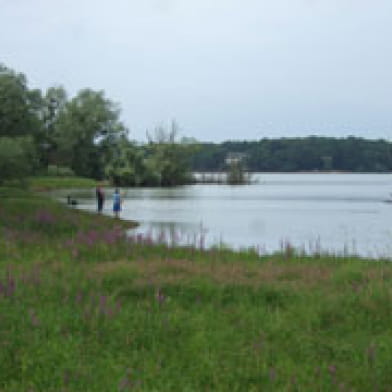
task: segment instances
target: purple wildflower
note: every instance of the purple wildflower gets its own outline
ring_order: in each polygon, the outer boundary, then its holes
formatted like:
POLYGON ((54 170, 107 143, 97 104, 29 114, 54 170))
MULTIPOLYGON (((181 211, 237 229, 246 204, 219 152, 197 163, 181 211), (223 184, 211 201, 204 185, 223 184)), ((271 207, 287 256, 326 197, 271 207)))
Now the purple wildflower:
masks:
POLYGON ((30 319, 31 323, 34 327, 38 327, 40 323, 39 320, 36 315, 34 310, 30 310, 30 319))
POLYGON ((334 365, 330 365, 328 368, 328 370, 331 375, 335 375, 336 373, 336 366, 334 365))
POLYGON ((55 223, 56 220, 53 214, 46 210, 38 210, 35 216, 35 221, 40 224, 51 224, 55 223))
POLYGON ((376 346, 373 342, 367 349, 366 352, 369 364, 373 364, 375 360, 376 354, 376 346))
POLYGON ((335 365, 331 365, 328 367, 328 371, 331 377, 332 383, 335 384, 336 384, 336 367, 335 365))
POLYGON ((123 391, 128 390, 132 387, 131 377, 130 376, 131 370, 127 368, 126 373, 119 383, 118 386, 119 391, 123 391))
POLYGON ((80 290, 76 296, 75 301, 76 303, 80 303, 82 301, 83 297, 83 294, 80 290))
POLYGON ((105 295, 101 295, 99 298, 99 306, 100 312, 104 314, 106 313, 106 309, 107 297, 105 295))
POLYGON ((156 294, 156 299, 159 305, 161 305, 165 302, 166 298, 161 289, 159 288, 158 287, 156 294))
POLYGON ((5 297, 11 297, 14 295, 16 288, 16 281, 14 277, 8 271, 6 280, 4 283, 0 281, 0 294, 1 294, 5 297))
POLYGON ((10 297, 14 294, 16 286, 16 282, 14 278, 10 276, 8 278, 8 284, 6 293, 8 297, 10 297))
POLYGON ((270 368, 269 373, 269 378, 271 382, 274 382, 275 381, 277 377, 277 373, 275 368, 271 367, 273 368, 270 368))

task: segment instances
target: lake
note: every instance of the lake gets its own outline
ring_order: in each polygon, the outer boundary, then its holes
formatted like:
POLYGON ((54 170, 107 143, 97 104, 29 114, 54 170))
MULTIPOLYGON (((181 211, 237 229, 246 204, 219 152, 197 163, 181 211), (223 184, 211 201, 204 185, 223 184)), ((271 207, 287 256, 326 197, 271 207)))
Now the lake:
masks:
MULTIPOLYGON (((392 190, 392 174, 345 174, 297 173, 293 174, 281 173, 257 173, 251 178, 258 183, 241 186, 201 184, 169 188, 137 188, 121 189, 125 196, 121 218, 135 220, 141 223, 135 232, 150 233, 155 236, 165 236, 173 238, 178 242, 196 243, 207 246, 224 243, 234 248, 256 246, 263 254, 279 250, 287 243, 311 253, 321 251, 332 252, 338 254, 356 254, 369 257, 392 257, 392 203, 390 203, 392 190)), ((75 189, 71 191, 59 191, 51 192, 52 196, 64 201, 69 193, 79 201, 78 208, 95 211, 96 206, 94 190, 88 191, 75 189)), ((111 198, 112 190, 106 189, 105 213, 111 214, 111 198)))

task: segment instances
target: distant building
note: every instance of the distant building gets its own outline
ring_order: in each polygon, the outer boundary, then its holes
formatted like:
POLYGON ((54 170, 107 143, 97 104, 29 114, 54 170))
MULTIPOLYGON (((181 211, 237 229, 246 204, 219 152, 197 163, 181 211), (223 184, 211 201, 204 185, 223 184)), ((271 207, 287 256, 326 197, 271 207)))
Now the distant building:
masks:
POLYGON ((238 164, 243 162, 247 157, 247 154, 245 153, 233 152, 229 152, 226 156, 225 160, 225 164, 229 166, 234 164, 238 164))
POLYGON ((331 156, 321 156, 322 168, 324 170, 332 170, 333 164, 333 157, 331 156))

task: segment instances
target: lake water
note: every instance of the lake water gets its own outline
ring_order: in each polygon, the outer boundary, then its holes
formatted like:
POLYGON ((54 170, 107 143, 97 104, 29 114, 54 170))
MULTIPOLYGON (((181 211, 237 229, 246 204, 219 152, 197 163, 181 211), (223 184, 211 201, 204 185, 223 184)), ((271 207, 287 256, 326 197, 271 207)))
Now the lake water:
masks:
MULTIPOLYGON (((135 231, 158 236, 161 232, 175 234, 177 242, 203 242, 207 245, 223 243, 235 248, 255 246, 262 252, 267 253, 282 249, 282 243, 289 243, 308 252, 326 251, 341 254, 357 254, 363 256, 392 258, 392 206, 390 202, 392 190, 392 174, 313 174, 259 173, 251 177, 258 183, 242 186, 212 185, 194 185, 171 188, 138 188, 122 189, 124 196, 122 219, 138 220, 141 224, 135 231)), ((75 189, 71 191, 53 192, 53 196, 64 201, 66 194, 71 193, 79 202, 78 208, 89 210, 96 210, 95 193, 75 189)), ((111 190, 106 190, 105 213, 111 214, 111 190)))

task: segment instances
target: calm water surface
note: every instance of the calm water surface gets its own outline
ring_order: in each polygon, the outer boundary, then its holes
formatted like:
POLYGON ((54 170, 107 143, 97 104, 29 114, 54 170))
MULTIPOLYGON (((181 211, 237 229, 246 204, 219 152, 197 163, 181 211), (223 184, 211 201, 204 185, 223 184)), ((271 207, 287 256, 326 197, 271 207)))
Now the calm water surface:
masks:
MULTIPOLYGON (((157 235, 163 231, 175 232, 178 240, 189 242, 200 240, 200 236, 205 237, 206 245, 224 243, 236 248, 254 246, 267 253, 281 249, 282 243, 288 241, 293 245, 311 252, 319 250, 375 257, 382 256, 392 258, 392 203, 388 202, 392 192, 392 175, 386 174, 277 174, 263 173, 252 176, 258 183, 244 186, 208 185, 195 185, 172 188, 136 188, 124 189, 124 200, 122 218, 140 221, 141 226, 135 231, 157 235)), ((78 208, 92 210, 96 208, 94 191, 72 190, 71 194, 80 202, 78 208)), ((111 214, 111 190, 106 190, 105 213, 111 214)), ((52 195, 64 201, 66 193, 57 191, 52 195)))

